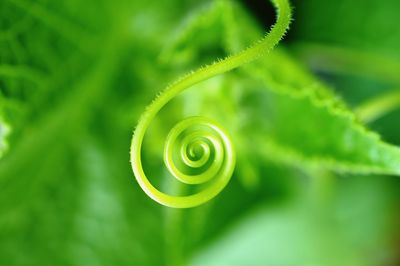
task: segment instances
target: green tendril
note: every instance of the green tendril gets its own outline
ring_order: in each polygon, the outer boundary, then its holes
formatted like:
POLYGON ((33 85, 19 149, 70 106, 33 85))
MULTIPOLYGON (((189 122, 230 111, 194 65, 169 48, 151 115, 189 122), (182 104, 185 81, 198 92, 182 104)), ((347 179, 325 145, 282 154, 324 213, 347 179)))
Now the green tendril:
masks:
POLYGON ((281 39, 288 29, 291 19, 291 10, 288 0, 271 0, 275 6, 278 14, 276 23, 265 37, 245 50, 189 74, 166 88, 155 101, 153 101, 142 115, 134 132, 131 144, 131 163, 134 174, 141 188, 154 200, 166 206, 178 208, 188 208, 203 204, 218 195, 228 183, 234 171, 236 158, 231 139, 223 128, 215 122, 207 118, 201 117, 190 117, 180 122, 172 129, 167 137, 164 152, 164 160, 168 169, 175 178, 184 183, 192 185, 207 183, 207 187, 203 190, 192 195, 184 196, 172 196, 160 191, 152 185, 146 176, 142 167, 141 154, 141 148, 145 133, 151 122, 163 106, 184 90, 200 82, 233 69, 257 59, 271 50, 281 39))
POLYGON ((362 121, 369 123, 374 121, 380 118, 386 114, 400 107, 400 90, 394 90, 381 96, 372 99, 360 105, 355 111, 355 112, 362 121))

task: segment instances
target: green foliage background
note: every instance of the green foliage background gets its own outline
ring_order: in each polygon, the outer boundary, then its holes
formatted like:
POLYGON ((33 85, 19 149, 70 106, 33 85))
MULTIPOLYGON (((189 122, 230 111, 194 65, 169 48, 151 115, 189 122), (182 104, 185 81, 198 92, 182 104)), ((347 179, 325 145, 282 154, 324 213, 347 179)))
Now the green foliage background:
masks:
POLYGON ((183 189, 172 180, 162 164, 163 141, 170 128, 184 117, 200 114, 221 122, 232 135, 238 153, 237 166, 230 184, 219 196, 203 206, 186 210, 167 209, 150 200, 137 185, 129 165, 129 150, 132 131, 142 111, 166 85, 189 71, 241 50, 262 36, 265 29, 242 2, 224 0, 208 1, 127 1, 100 1, 2 0, 0 7, 0 265, 314 265, 319 266, 354 265, 397 265, 400 261, 399 251, 400 233, 399 200, 400 146, 400 108, 364 126, 360 106, 387 93, 397 93, 400 81, 400 36, 397 25, 400 2, 392 0, 293 1, 295 19, 287 40, 270 54, 255 63, 196 85, 173 100, 153 123, 145 143, 143 157, 146 173, 159 188, 174 193, 183 189))

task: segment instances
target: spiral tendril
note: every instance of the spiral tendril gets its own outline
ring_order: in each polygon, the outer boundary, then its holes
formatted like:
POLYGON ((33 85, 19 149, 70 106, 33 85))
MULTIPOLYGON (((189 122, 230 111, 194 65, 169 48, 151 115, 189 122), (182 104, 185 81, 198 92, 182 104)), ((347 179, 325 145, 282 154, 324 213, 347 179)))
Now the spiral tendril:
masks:
MULTIPOLYGON (((183 183, 192 185, 205 183, 214 177, 218 177, 222 181, 213 183, 214 186, 219 186, 227 184, 233 171, 235 160, 235 153, 230 138, 224 130, 215 122, 203 117, 190 117, 178 123, 170 132, 167 138, 164 153, 164 161, 171 174, 177 179, 183 183), (187 174, 189 170, 195 174, 187 174), (180 164, 175 163, 179 160, 180 164), (173 156, 176 154, 180 156, 173 156)), ((221 189, 215 189, 218 191, 222 190, 222 186, 221 189)))
POLYGON ((236 54, 189 74, 166 88, 146 110, 142 115, 134 132, 131 145, 131 165, 138 183, 148 196, 163 205, 178 208, 187 208, 200 205, 215 197, 229 182, 234 170, 236 158, 231 139, 225 130, 215 122, 207 118, 195 116, 184 119, 172 128, 167 137, 164 152, 164 161, 170 173, 180 182, 190 185, 206 184, 205 190, 186 196, 173 196, 160 191, 151 184, 144 172, 141 159, 141 148, 145 133, 151 122, 160 110, 164 106, 177 95, 186 89, 200 82, 233 69, 257 59, 268 52, 277 44, 287 31, 291 20, 291 10, 288 0, 271 0, 277 10, 278 16, 277 21, 266 36, 252 46, 236 54))

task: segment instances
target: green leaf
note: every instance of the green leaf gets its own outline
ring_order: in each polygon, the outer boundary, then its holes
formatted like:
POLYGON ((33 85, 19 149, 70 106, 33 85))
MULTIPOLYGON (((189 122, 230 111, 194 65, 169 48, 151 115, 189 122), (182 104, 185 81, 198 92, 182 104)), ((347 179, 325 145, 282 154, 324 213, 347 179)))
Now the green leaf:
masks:
POLYGON ((319 209, 313 199, 296 198, 296 203, 288 204, 270 205, 262 204, 239 220, 227 230, 217 237, 207 246, 197 251, 193 256, 189 265, 231 266, 242 265, 299 265, 304 266, 315 265, 334 266, 339 264, 348 266, 379 265, 389 264, 391 252, 389 248, 391 236, 387 229, 392 229, 396 225, 391 225, 392 212, 396 205, 390 203, 395 192, 391 190, 389 185, 384 183, 389 180, 382 176, 379 181, 374 177, 370 178, 353 176, 349 179, 340 181, 341 185, 334 197, 334 201, 329 201, 319 209), (351 208, 347 207, 351 201, 351 208))
MULTIPOLYGON (((228 125, 233 132, 239 157, 251 156, 250 150, 258 156, 278 161, 305 166, 318 166, 333 170, 358 173, 400 174, 400 149, 381 140, 379 136, 366 128, 346 105, 344 101, 334 94, 333 90, 314 77, 291 57, 286 51, 277 49, 255 63, 243 67, 235 73, 225 75, 191 89, 183 100, 187 100, 189 106, 194 98, 197 102, 190 112, 191 115, 206 114, 228 125), (221 113, 221 107, 226 112, 221 113), (259 145, 253 146, 254 141, 259 145)), ((223 11, 219 15, 223 18, 211 20, 223 30, 225 36, 236 36, 219 44, 221 50, 228 54, 233 47, 244 47, 262 33, 254 31, 251 35, 247 28, 252 28, 253 22, 243 15, 239 7, 224 0, 223 11), (241 18, 240 24, 232 21, 237 18, 241 18), (228 47, 225 43, 232 43, 228 47), (236 37, 241 36, 240 41, 236 37)), ((181 37, 175 48, 178 52, 180 47, 191 47, 193 53, 201 54, 200 42, 195 40, 193 45, 189 46, 186 38, 181 37)), ((201 28, 197 24, 185 28, 194 28, 198 32, 207 31, 205 27, 201 28)), ((188 36, 187 31, 183 31, 183 36, 188 36)), ((204 14, 198 16, 203 19, 204 14)), ((214 15, 213 9, 209 12, 214 15)))
MULTIPOLYGON (((133 121, 137 119, 138 113, 135 108, 151 95, 151 79, 158 75, 165 79, 164 74, 151 62, 163 41, 163 32, 174 24, 178 15, 191 5, 171 3, 159 4, 155 1, 143 3, 128 1, 116 4, 102 1, 70 1, 66 4, 52 1, 2 1, 0 5, 0 75, 1 109, 4 103, 7 120, 12 122, 12 148, 0 161, 0 265, 63 265, 84 264, 91 265, 102 263, 117 265, 161 265, 165 256, 148 256, 147 249, 161 255, 164 247, 163 228, 158 222, 163 218, 157 205, 152 205, 133 183, 133 177, 127 163, 129 142, 133 121), (168 14, 159 10, 170 10, 168 14), (140 30, 146 24, 146 31, 140 30)), ((5 123, 0 119, 0 145, 3 140, 5 123)))

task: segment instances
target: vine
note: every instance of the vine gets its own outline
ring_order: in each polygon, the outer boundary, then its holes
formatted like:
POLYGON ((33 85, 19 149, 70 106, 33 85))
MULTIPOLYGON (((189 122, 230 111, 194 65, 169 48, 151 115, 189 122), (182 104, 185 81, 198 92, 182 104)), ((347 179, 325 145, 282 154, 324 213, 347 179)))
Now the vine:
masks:
POLYGON ((394 90, 377 97, 367 101, 359 106, 355 111, 359 118, 364 122, 369 123, 374 121, 380 118, 386 114, 394 110, 400 106, 400 90, 394 90))
POLYGON ((192 72, 169 86, 150 104, 142 115, 132 137, 130 153, 133 172, 139 184, 146 194, 154 200, 166 206, 178 208, 187 208, 197 206, 206 202, 215 197, 228 183, 234 171, 236 157, 231 139, 226 131, 214 121, 203 117, 189 117, 175 125, 167 137, 164 152, 164 161, 173 176, 185 184, 203 184, 214 178, 213 182, 203 190, 192 195, 184 196, 173 196, 160 191, 151 184, 144 172, 141 159, 141 149, 145 133, 151 122, 160 110, 164 106, 177 95, 186 89, 202 81, 231 70, 257 59, 271 50, 284 36, 291 22, 291 10, 288 0, 271 0, 277 11, 277 21, 265 37, 248 48, 236 54, 192 72))

